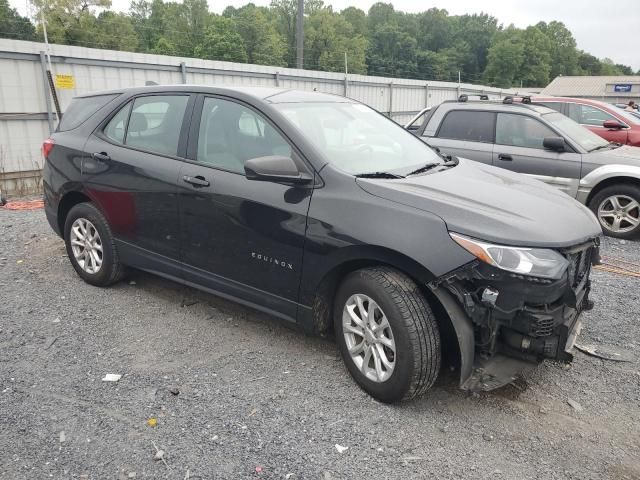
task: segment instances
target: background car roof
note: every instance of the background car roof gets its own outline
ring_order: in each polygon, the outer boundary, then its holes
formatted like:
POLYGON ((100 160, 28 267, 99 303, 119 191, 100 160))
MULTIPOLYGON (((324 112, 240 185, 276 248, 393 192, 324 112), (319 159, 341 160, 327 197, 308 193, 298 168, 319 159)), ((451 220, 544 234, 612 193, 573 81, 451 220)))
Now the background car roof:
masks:
POLYGON ((76 96, 78 98, 112 94, 124 94, 135 95, 145 93, 185 92, 219 94, 224 95, 237 96, 237 94, 249 96, 272 103, 328 102, 337 103, 357 103, 354 101, 342 96, 326 93, 268 87, 255 87, 243 86, 239 87, 183 84, 175 85, 153 85, 115 90, 94 92, 76 96))
POLYGON ((451 109, 459 109, 482 110, 497 112, 506 112, 521 111, 524 109, 531 111, 535 114, 542 115, 549 113, 557 113, 554 109, 540 105, 528 104, 517 102, 507 104, 497 101, 484 101, 468 101, 464 102, 452 101, 443 102, 440 106, 446 106, 451 109))

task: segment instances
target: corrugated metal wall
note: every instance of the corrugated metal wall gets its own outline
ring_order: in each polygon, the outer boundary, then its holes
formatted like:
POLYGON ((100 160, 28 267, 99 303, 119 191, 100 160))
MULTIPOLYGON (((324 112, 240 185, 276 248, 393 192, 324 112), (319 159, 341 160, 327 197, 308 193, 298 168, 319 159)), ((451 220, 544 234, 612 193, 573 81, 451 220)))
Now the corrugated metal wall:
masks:
MULTIPOLYGON (((164 84, 251 85, 322 91, 350 97, 389 115, 399 123, 407 122, 419 109, 457 98, 459 93, 485 93, 497 98, 510 91, 475 85, 425 81, 356 75, 348 75, 346 79, 344 74, 224 62, 58 45, 51 45, 50 51, 54 74, 68 74, 74 77, 75 87, 71 89, 58 89, 62 113, 75 95, 98 91, 143 85, 148 81, 164 84)), ((16 189, 14 178, 36 176, 42 165, 40 145, 49 132, 47 99, 41 52, 45 50, 45 44, 39 43, 0 39, 0 181, 9 189, 16 189)))

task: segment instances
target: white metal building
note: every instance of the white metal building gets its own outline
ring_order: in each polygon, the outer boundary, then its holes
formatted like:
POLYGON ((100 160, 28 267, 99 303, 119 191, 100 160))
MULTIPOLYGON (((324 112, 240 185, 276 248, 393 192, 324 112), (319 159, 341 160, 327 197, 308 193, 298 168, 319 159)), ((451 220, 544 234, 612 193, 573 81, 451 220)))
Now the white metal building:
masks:
MULTIPOLYGON (((455 99, 461 94, 488 94, 492 99, 516 92, 477 85, 413 80, 294 69, 107 50, 51 44, 50 51, 53 77, 59 77, 57 90, 63 115, 71 99, 78 94, 128 87, 142 86, 150 80, 159 84, 253 85, 312 90, 344 95, 367 104, 388 115, 399 123, 404 123, 426 106, 436 105, 447 99, 455 99)), ((40 148, 42 143, 57 124, 46 75, 45 44, 0 38, 0 187, 12 193, 25 193, 37 191, 42 163, 40 148)))
POLYGON ((554 96, 577 97, 605 101, 609 103, 628 103, 629 100, 633 100, 640 104, 640 76, 558 76, 547 87, 542 90, 541 95, 554 96))

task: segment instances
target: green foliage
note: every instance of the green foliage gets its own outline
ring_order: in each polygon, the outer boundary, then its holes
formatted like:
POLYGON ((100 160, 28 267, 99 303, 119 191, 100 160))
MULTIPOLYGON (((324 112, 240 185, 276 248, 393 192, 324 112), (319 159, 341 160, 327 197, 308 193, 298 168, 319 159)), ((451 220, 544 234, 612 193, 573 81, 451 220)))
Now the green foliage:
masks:
POLYGON ((238 32, 235 24, 232 20, 222 16, 216 16, 211 19, 211 23, 206 32, 205 37, 201 44, 196 47, 195 51, 195 55, 200 58, 245 63, 247 62, 247 55, 242 37, 238 32))
MULTIPOLYGON (((392 3, 377 2, 366 12, 353 6, 336 13, 323 0, 304 0, 305 8, 304 68, 344 72, 346 52, 349 73, 434 80, 456 81, 459 74, 463 82, 489 84, 505 88, 515 86, 544 86, 558 75, 632 75, 632 68, 606 59, 601 60, 576 48, 575 39, 563 23, 558 21, 544 22, 523 29, 501 26, 495 17, 483 13, 479 14, 452 16, 445 9, 431 8, 420 13, 410 14, 395 10, 392 3)), ((21 16, 4 0, 0 0, 0 36, 29 40, 43 39, 41 25, 33 20, 45 15, 49 42, 91 47, 292 67, 296 66, 296 24, 298 0, 271 0, 269 7, 259 7, 252 3, 239 7, 228 6, 221 16, 209 12, 207 0, 133 0, 127 14, 110 12, 111 0, 30 0, 36 14, 32 20, 21 16)))
POLYGON ((0 0, 0 36, 20 40, 36 40, 36 32, 35 28, 28 18, 20 16, 17 11, 9 6, 8 0, 0 0))
POLYGON ((366 74, 367 70, 365 59, 367 40, 363 35, 356 34, 351 23, 346 20, 344 16, 334 14, 330 8, 323 8, 310 15, 305 23, 305 55, 308 62, 322 70, 331 71, 345 71, 345 52, 347 55, 349 72, 366 74))
POLYGON ((287 45, 283 36, 277 31, 275 23, 268 9, 257 7, 253 4, 248 4, 241 9, 225 10, 225 16, 234 20, 238 31, 242 38, 246 49, 248 63, 265 65, 286 66, 287 45))

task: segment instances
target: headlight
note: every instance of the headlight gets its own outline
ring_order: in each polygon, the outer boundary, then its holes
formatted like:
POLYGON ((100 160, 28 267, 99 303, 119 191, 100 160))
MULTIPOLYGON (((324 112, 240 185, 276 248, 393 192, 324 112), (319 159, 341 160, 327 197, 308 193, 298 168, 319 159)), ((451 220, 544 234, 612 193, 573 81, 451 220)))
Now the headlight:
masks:
POLYGON ((536 248, 525 248, 497 245, 481 241, 451 232, 450 235, 453 240, 473 255, 484 262, 501 269, 520 274, 553 279, 560 279, 568 265, 568 261, 559 253, 553 250, 536 248))

